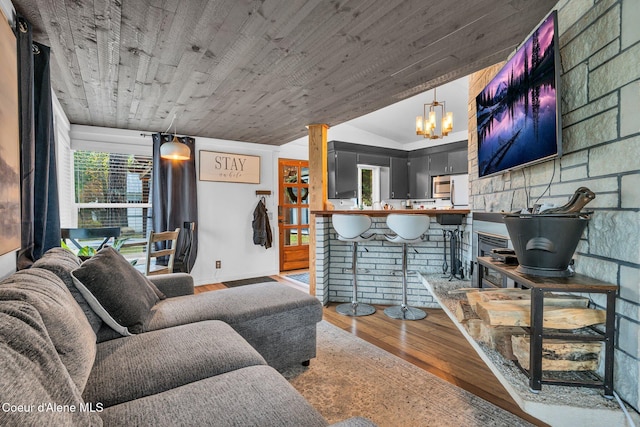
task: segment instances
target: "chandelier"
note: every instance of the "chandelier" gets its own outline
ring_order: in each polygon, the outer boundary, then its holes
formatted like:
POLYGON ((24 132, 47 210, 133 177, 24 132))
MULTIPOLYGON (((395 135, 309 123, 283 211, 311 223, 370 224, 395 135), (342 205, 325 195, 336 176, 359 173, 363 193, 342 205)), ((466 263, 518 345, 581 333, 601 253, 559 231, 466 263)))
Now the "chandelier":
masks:
POLYGON ((449 134, 453 129, 453 116, 452 112, 446 112, 445 101, 440 102, 436 100, 436 90, 434 87, 434 100, 429 104, 424 104, 424 116, 416 116, 416 134, 421 135, 425 138, 434 139, 440 139, 449 134), (436 133, 437 123, 437 112, 439 110, 441 119, 440 122, 440 134, 436 133))

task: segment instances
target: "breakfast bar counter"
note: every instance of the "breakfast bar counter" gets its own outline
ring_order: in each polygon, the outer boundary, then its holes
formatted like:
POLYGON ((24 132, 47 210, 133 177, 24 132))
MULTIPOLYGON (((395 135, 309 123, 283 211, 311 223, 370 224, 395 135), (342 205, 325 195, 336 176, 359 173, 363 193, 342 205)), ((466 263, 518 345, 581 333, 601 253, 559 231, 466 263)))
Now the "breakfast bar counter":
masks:
POLYGON ((311 211, 311 213, 320 216, 330 216, 334 214, 352 214, 367 215, 373 217, 385 217, 391 214, 412 214, 434 216, 444 214, 459 214, 466 215, 470 213, 470 209, 387 209, 383 210, 359 209, 351 209, 347 210, 323 210, 311 211))
POLYGON ((315 215, 316 235, 316 297, 326 305, 330 302, 350 302, 352 295, 352 258, 351 243, 339 240, 332 224, 332 215, 338 214, 355 215, 366 215, 372 218, 372 224, 367 234, 374 234, 374 238, 358 245, 358 296, 358 301, 366 304, 397 305, 402 299, 402 245, 389 242, 385 236, 393 234, 385 222, 389 214, 426 215, 430 217, 429 227, 421 242, 410 245, 407 256, 409 274, 407 282, 407 293, 408 305, 416 307, 438 307, 438 303, 422 284, 420 277, 417 273, 450 276, 450 270, 446 272, 444 266, 451 265, 449 233, 453 230, 460 230, 463 266, 469 266, 471 220, 468 209, 388 209, 383 210, 357 209, 348 210, 324 210, 310 211, 315 215), (454 221, 447 222, 455 216, 454 221))

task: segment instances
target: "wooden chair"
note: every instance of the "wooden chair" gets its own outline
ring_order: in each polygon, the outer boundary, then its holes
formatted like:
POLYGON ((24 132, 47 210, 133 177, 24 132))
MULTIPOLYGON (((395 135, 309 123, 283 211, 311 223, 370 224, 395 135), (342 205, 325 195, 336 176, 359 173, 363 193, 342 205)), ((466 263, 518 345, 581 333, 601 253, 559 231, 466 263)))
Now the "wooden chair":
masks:
POLYGON ((173 231, 160 232, 156 233, 151 230, 147 245, 146 263, 145 270, 145 275, 165 274, 173 272, 173 268, 178 237, 181 228, 177 228, 173 231), (154 258, 163 257, 165 256, 169 256, 169 260, 167 266, 160 266, 156 265, 152 270, 151 259, 154 258), (156 250, 156 242, 168 242, 166 249, 156 250))

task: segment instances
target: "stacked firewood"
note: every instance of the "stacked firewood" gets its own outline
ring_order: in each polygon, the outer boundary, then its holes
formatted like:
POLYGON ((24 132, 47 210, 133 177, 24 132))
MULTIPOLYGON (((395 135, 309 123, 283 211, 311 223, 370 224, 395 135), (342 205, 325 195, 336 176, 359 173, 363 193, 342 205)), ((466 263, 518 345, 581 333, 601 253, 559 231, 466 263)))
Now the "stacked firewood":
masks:
MULTIPOLYGON (((529 369, 529 351, 530 345, 529 332, 526 328, 530 326, 531 294, 529 290, 514 288, 491 290, 465 289, 466 299, 460 299, 456 309, 456 316, 472 338, 497 351, 509 360, 516 360, 524 369, 529 369)), ((586 333, 580 328, 605 323, 605 310, 588 308, 589 299, 579 296, 551 293, 544 293, 543 326, 546 333, 586 333)), ((603 342, 585 342, 553 338, 543 340, 542 361, 542 370, 559 371, 596 371, 603 342)))

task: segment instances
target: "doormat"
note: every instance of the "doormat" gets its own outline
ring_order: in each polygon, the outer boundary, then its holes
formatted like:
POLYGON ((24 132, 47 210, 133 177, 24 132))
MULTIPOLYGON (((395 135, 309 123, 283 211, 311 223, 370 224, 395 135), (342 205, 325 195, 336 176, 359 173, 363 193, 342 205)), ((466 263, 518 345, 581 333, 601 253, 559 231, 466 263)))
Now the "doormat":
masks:
POLYGON ((260 276, 262 277, 257 277, 232 281, 222 282, 222 284, 228 287, 235 287, 253 284, 268 282, 275 282, 276 280, 270 277, 266 276, 260 276))
POLYGON ((309 284, 309 273, 299 273, 301 274, 296 274, 286 275, 286 278, 295 280, 302 283, 309 284))

